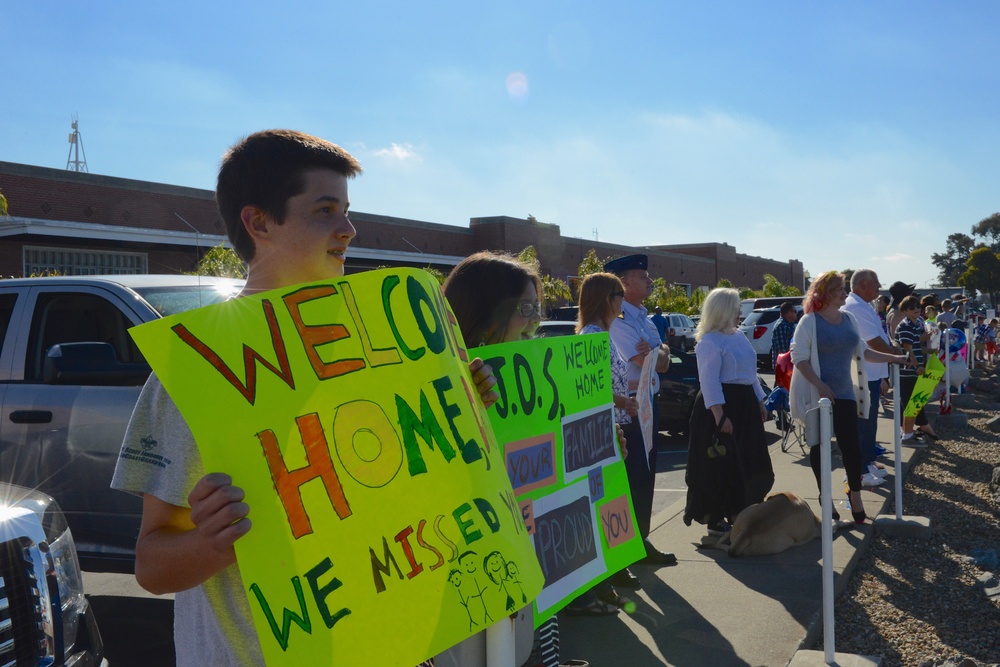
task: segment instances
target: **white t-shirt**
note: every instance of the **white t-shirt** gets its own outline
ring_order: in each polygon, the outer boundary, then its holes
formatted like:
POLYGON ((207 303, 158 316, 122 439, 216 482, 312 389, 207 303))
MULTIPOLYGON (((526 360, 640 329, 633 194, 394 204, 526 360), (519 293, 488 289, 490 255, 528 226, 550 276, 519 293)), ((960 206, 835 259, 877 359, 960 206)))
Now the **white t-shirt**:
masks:
MULTIPOLYGON (((847 298, 845 304, 841 309, 853 315, 858 326, 861 339, 866 342, 876 338, 882 339, 887 345, 892 346, 889 338, 884 330, 880 319, 874 308, 859 297, 854 293, 850 293, 847 298)), ((866 372, 869 381, 880 380, 889 376, 887 363, 865 361, 866 372)))
MULTIPOLYGON (((154 373, 144 386, 127 429, 111 486, 116 489, 139 494, 150 494, 167 503, 181 507, 189 507, 187 497, 193 487, 205 474, 201 457, 188 425, 154 373)), ((234 564, 215 574, 198 587, 176 593, 174 603, 174 642, 178 667, 228 666, 239 667, 265 664, 238 566, 234 564)))

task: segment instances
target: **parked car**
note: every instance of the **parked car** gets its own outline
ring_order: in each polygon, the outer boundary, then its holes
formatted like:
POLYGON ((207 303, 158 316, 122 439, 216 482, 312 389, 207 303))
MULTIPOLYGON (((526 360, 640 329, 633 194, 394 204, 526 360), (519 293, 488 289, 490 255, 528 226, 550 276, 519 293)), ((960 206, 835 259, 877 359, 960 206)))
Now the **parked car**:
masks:
POLYGON ((57 500, 73 533, 81 560, 87 570, 130 572, 134 566, 134 549, 142 512, 141 498, 109 488, 127 424, 150 369, 126 330, 133 326, 202 305, 219 302, 239 291, 243 281, 192 276, 162 275, 122 275, 118 276, 55 277, 0 280, 0 481, 38 490, 57 500))
POLYGON ((0 664, 13 666, 62 665, 81 667, 107 667, 102 641, 93 610, 84 594, 82 576, 72 534, 57 503, 49 496, 26 488, 0 483, 0 664))
POLYGON ((536 328, 534 336, 540 338, 567 335, 574 335, 576 332, 576 321, 547 320, 539 323, 539 326, 536 328))
POLYGON ((750 313, 755 310, 775 307, 779 307, 787 301, 800 306, 804 298, 803 296, 786 296, 784 297, 760 297, 742 300, 741 304, 740 321, 743 322, 750 313))
MULTIPOLYGON (((773 331, 780 318, 780 307, 753 310, 741 324, 739 329, 749 340, 757 355, 758 367, 764 370, 772 370, 771 349, 773 331)), ((801 318, 803 306, 796 304, 797 319, 801 318)))
POLYGON ((667 343, 672 348, 677 348, 682 354, 693 348, 696 344, 695 333, 696 325, 692 319, 686 315, 678 313, 669 313, 664 315, 667 320, 667 343))

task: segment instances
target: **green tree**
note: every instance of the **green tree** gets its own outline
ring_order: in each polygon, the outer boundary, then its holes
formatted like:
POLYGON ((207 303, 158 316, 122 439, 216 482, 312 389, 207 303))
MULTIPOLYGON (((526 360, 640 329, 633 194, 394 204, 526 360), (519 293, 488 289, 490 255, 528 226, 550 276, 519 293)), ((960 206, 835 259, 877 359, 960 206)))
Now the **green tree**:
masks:
POLYGON ((199 261, 195 270, 191 275, 214 276, 232 278, 245 278, 247 274, 246 266, 233 249, 220 245, 212 248, 205 253, 199 261))
POLYGON ((664 278, 653 279, 653 289, 650 297, 643 301, 643 305, 650 311, 654 310, 658 305, 664 312, 672 312, 692 315, 699 312, 701 304, 704 299, 704 292, 698 289, 689 297, 684 286, 673 284, 667 284, 664 278))
POLYGON ((533 245, 529 245, 522 250, 517 256, 516 259, 523 264, 532 267, 537 273, 541 271, 536 249, 533 245))
POLYGON ((441 271, 429 265, 423 268, 423 269, 432 275, 436 280, 439 284, 443 284, 444 280, 446 279, 446 275, 441 271))
POLYGON ((573 298, 569 287, 565 281, 542 273, 536 249, 533 245, 528 245, 515 258, 520 262, 531 267, 540 274, 542 285, 542 293, 541 298, 543 305, 547 308, 563 305, 573 298))
POLYGON ((1000 295, 1000 256, 988 247, 981 247, 972 251, 966 263, 967 269, 963 275, 958 279, 958 284, 990 296, 992 306, 996 310, 1000 295))
POLYGON ((8 217, 9 213, 8 202, 2 191, 0 191, 0 218, 8 217))
POLYGON ((972 227, 972 234, 989 240, 990 249, 994 252, 1000 252, 1000 212, 999 212, 983 219, 972 227))
POLYGON ((720 288, 735 288, 735 286, 732 282, 727 279, 720 279, 715 287, 720 288))
POLYGON ((563 305, 572 299, 572 295, 569 286, 563 280, 546 275, 542 275, 542 282, 543 293, 542 297, 543 303, 547 308, 563 305))
POLYGON ((966 234, 958 232, 949 235, 946 242, 946 248, 944 253, 932 253, 931 258, 932 262, 939 270, 938 280, 943 285, 948 286, 957 285, 959 279, 967 269, 966 261, 976 246, 974 239, 966 234))
POLYGON ((774 276, 770 274, 764 274, 765 280, 761 295, 765 297, 799 296, 801 292, 798 288, 784 285, 774 276))
POLYGON ((590 249, 578 268, 578 276, 581 280, 588 275, 595 273, 602 272, 605 260, 600 260, 597 255, 596 249, 590 249))
POLYGON ((692 292, 689 300, 690 304, 689 315, 700 313, 703 304, 707 294, 704 289, 698 288, 692 292))

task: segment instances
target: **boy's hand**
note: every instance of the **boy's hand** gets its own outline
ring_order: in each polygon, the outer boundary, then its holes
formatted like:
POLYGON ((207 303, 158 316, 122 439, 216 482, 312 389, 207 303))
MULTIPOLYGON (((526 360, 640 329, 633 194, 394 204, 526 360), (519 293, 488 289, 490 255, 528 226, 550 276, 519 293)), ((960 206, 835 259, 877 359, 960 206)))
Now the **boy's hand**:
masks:
POLYGON ((470 362, 469 368, 472 375, 474 384, 480 396, 485 408, 489 408, 499 400, 499 394, 492 389, 496 385, 497 381, 490 366, 484 363, 482 359, 477 357, 470 362))
POLYGON ((212 473, 205 476, 197 483, 188 496, 188 501, 191 507, 190 516, 192 522, 204 541, 213 549, 220 552, 228 552, 236 541, 250 530, 251 522, 247 517, 249 513, 249 507, 244 501, 245 494, 241 488, 233 485, 231 477, 223 473, 212 473))

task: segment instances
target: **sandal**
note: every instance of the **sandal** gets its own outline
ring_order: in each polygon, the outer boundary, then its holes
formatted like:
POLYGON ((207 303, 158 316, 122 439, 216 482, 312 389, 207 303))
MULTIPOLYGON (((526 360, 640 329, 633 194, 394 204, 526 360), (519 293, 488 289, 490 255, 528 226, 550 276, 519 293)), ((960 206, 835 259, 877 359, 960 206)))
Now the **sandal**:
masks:
POLYGON ((589 616, 594 617, 618 615, 619 611, 617 607, 606 602, 600 599, 596 599, 584 604, 571 604, 565 607, 564 611, 567 615, 574 616, 589 616))

